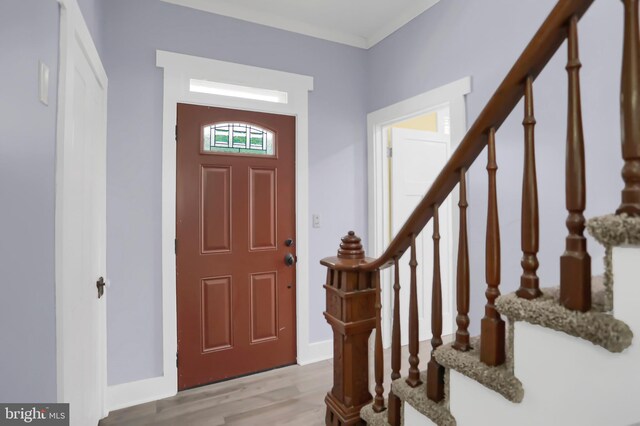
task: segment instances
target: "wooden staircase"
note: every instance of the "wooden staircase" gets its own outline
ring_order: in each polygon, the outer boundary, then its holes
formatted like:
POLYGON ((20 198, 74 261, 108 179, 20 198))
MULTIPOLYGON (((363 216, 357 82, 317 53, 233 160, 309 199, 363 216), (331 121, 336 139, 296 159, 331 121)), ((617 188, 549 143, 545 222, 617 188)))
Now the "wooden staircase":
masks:
MULTIPOLYGON (((523 394, 516 389, 519 382, 513 372, 513 328, 509 334, 503 315, 508 316, 511 327, 518 321, 540 324, 579 337, 588 338, 590 328, 603 324, 621 341, 620 351, 631 345, 631 329, 606 311, 592 309, 591 262, 584 233, 586 222, 584 214, 586 202, 584 144, 581 107, 578 22, 595 0, 559 0, 467 133, 426 194, 382 255, 375 259, 366 257, 359 238, 352 232, 343 238, 337 256, 323 259, 321 263, 328 268, 325 287, 327 295, 325 317, 334 331, 334 384, 326 398, 326 425, 336 426, 375 424, 402 425, 405 404, 431 406, 429 418, 437 424, 456 424, 449 410, 448 378, 450 371, 466 371, 468 376, 515 402, 521 401, 523 394), (566 39, 567 44, 568 108, 566 155, 566 249, 560 260, 560 286, 554 293, 540 288, 538 275, 539 221, 535 147, 534 82, 566 39), (500 297, 500 233, 496 178, 498 167, 496 158, 498 130, 523 97, 524 157, 521 215, 522 273, 518 290, 508 297, 500 297), (466 172, 483 151, 487 148, 488 202, 486 237, 486 301, 480 336, 472 339, 469 333, 470 277, 468 245, 466 172), (459 193, 459 233, 456 282, 457 328, 454 341, 449 345, 442 345, 442 296, 440 276, 439 229, 438 208, 457 186, 459 193), (419 370, 416 238, 432 220, 434 249, 431 317, 432 349, 426 373, 419 370), (384 393, 380 271, 394 267, 391 361, 392 373, 384 393), (404 378, 400 370, 400 288, 405 277, 399 277, 399 261, 409 250, 409 368, 404 378), (368 342, 373 328, 375 332, 374 358, 375 384, 373 397, 369 392, 368 371, 369 360, 368 342), (520 311, 528 312, 529 317, 518 317, 520 311)), ((624 41, 621 86, 622 150, 624 188, 616 216, 626 220, 640 216, 640 37, 637 0, 622 0, 624 41)), ((616 222, 615 215, 605 223, 616 222)))

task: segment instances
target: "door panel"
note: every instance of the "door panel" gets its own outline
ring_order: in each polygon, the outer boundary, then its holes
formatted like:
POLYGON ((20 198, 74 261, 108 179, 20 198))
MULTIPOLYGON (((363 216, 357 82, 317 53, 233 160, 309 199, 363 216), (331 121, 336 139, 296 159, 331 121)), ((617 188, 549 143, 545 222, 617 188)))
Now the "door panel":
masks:
POLYGON ((250 250, 276 249, 276 216, 277 204, 276 199, 277 189, 276 185, 277 180, 276 169, 260 169, 250 168, 249 193, 250 216, 249 221, 249 230, 251 242, 250 250))
POLYGON ((266 273, 251 274, 251 307, 250 311, 251 319, 251 343, 258 343, 266 340, 277 339, 278 335, 277 327, 278 318, 277 311, 277 272, 270 272, 266 273))
POLYGON ((232 290, 231 286, 232 280, 230 276, 202 280, 203 291, 203 314, 202 318, 203 352, 228 348, 233 347, 232 338, 233 333, 232 326, 232 300, 231 298, 232 290))
POLYGON ((284 260, 287 254, 295 255, 295 247, 287 247, 284 240, 295 239, 295 171, 294 167, 295 117, 209 107, 178 104, 177 184, 177 259, 178 361, 179 390, 292 363, 296 360, 295 323, 295 265, 287 266, 284 260))
POLYGON ((231 251, 231 167, 207 166, 202 168, 202 215, 202 253, 208 253, 226 251, 231 251))

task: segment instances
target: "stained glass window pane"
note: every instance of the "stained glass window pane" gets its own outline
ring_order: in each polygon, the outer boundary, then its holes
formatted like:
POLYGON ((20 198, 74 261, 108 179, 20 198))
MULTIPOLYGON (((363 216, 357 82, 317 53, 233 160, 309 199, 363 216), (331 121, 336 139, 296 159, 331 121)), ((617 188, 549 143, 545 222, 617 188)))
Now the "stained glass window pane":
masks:
POLYGON ((243 123, 220 123, 203 127, 203 150, 206 152, 214 152, 230 154, 241 154, 273 156, 275 153, 274 133, 270 131, 254 125, 243 123))

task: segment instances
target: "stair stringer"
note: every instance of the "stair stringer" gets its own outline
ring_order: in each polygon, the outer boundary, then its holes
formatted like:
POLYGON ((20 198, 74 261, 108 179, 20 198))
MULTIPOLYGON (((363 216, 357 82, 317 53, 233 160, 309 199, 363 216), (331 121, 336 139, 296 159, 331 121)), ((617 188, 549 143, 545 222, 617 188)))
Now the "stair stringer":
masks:
MULTIPOLYGON (((506 426, 538 426, 542 424, 552 426, 629 426, 640 421, 640 315, 640 286, 638 268, 640 264, 640 246, 628 247, 614 247, 612 251, 612 267, 616 290, 613 294, 614 316, 629 325, 635 337, 630 347, 620 353, 612 353, 585 340, 560 332, 524 322, 516 322, 514 326, 514 373, 523 383, 525 395, 521 403, 513 403, 475 381, 450 369, 450 410, 458 425, 465 426, 501 425, 506 426)), ((416 426, 434 424, 407 404, 405 408, 405 426, 416 426)))

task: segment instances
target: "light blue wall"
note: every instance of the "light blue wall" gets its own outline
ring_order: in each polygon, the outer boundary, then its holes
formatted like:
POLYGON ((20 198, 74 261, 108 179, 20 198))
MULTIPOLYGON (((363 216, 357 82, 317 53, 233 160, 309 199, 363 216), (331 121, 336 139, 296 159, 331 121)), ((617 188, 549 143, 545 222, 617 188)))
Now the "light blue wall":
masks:
POLYGON ((309 97, 310 165, 310 210, 322 216, 323 228, 310 231, 310 281, 297 284, 310 287, 311 340, 318 341, 331 338, 330 329, 323 318, 324 300, 323 284, 325 272, 318 262, 323 257, 335 254, 342 235, 352 228, 362 234, 366 232, 366 162, 365 51, 283 31, 151 0, 112 0, 103 3, 105 28, 103 59, 109 78, 108 177, 108 274, 112 283, 108 303, 108 375, 110 385, 162 375, 161 282, 161 188, 162 71, 155 66, 156 49, 166 50, 313 76, 315 88, 309 97))
MULTIPOLYGON (((441 2, 371 49, 367 57, 369 74, 368 112, 469 75, 473 80, 473 91, 467 98, 468 126, 473 122, 555 3, 555 0, 485 0, 481 1, 447 0, 441 2)), ((621 161, 618 102, 622 39, 622 3, 618 1, 596 1, 579 26, 583 68, 582 77, 587 173, 587 217, 613 212, 619 203, 621 161)), ((563 253, 566 215, 564 208, 564 156, 566 133, 566 48, 563 47, 536 82, 534 89, 538 124, 536 130, 541 233, 539 253, 541 286, 553 286, 559 283, 559 256, 563 253)), ((521 103, 497 134, 498 192, 502 237, 502 291, 512 291, 519 285, 520 265, 520 213, 523 151, 522 108, 521 103)), ((469 230, 470 234, 472 330, 478 331, 484 304, 484 253, 487 187, 486 182, 486 154, 482 155, 470 171, 469 230)), ((601 273, 603 251, 590 239, 588 248, 592 254, 594 272, 601 273)))
POLYGON ((0 4, 0 63, 2 70, 0 82, 0 334, 0 402, 56 402, 55 306, 54 293, 54 178, 57 87, 59 10, 56 0, 3 0, 0 4), (50 67, 49 107, 40 103, 38 88, 38 63, 40 59, 50 67))

